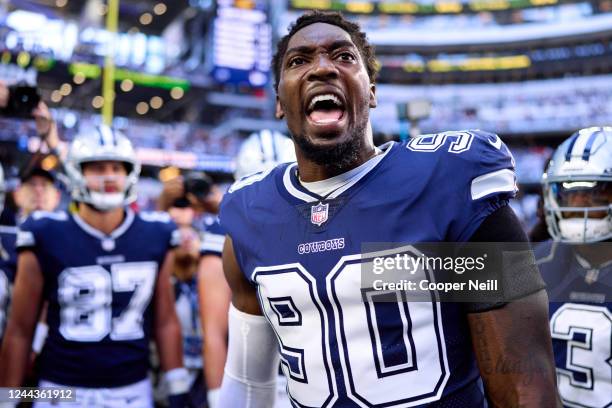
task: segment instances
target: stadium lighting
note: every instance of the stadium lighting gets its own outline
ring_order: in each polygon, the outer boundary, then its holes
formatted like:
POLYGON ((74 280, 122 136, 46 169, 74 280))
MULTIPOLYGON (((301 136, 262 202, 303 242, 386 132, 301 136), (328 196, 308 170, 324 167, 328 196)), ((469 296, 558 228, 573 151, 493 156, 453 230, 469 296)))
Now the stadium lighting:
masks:
POLYGON ((156 109, 160 109, 163 105, 163 100, 162 98, 158 96, 155 96, 150 99, 150 104, 151 108, 156 109))
POLYGON ((171 166, 160 170, 158 174, 159 180, 163 182, 165 182, 175 178, 179 176, 180 174, 180 169, 176 167, 171 166))
POLYGON ((132 90, 134 86, 134 84, 132 80, 128 79, 124 79, 121 83, 120 86, 121 90, 125 92, 128 92, 132 90))
POLYGON ((151 14, 147 12, 145 13, 144 13, 140 16, 139 21, 142 25, 147 25, 151 23, 153 18, 151 14))
POLYGON ((163 3, 159 2, 161 3, 158 3, 154 6, 153 11, 156 15, 163 15, 167 10, 167 6, 163 3))
POLYGON ((136 110, 138 114, 142 115, 146 114, 149 110, 149 105, 145 102, 139 102, 136 106, 136 110))
POLYGON ((84 74, 80 72, 78 72, 74 75, 73 80, 73 82, 78 85, 83 84, 86 78, 84 74))
POLYGON ((53 155, 49 155, 43 159, 41 163, 41 167, 45 170, 49 171, 53 169, 57 166, 58 162, 57 156, 53 155))
POLYGON ((51 94, 51 101, 55 103, 59 103, 61 101, 62 97, 62 96, 59 90, 54 90, 51 94))
POLYGON ((104 99, 103 97, 98 95, 99 96, 95 96, 92 100, 92 106, 96 109, 101 109, 104 104, 104 99))
POLYGON ((68 96, 72 91, 72 87, 70 84, 66 83, 65 83, 60 86, 59 91, 62 96, 68 96))
POLYGON ((181 99, 184 95, 184 91, 182 88, 178 87, 175 87, 171 89, 170 94, 172 98, 176 100, 181 99))

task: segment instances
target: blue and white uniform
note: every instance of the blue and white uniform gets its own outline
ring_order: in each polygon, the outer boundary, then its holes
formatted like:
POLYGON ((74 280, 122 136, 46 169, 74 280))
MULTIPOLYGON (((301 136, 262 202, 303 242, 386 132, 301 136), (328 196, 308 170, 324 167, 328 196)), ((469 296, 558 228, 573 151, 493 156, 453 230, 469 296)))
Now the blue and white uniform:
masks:
POLYGON ((550 301, 550 324, 556 367, 558 389, 565 407, 600 408, 612 406, 612 243, 594 244, 601 245, 601 250, 609 252, 609 262, 594 268, 568 244, 546 242, 539 245, 536 250, 542 276, 546 282, 550 301))
POLYGON ((47 323, 49 327, 48 337, 40 356, 40 378, 44 381, 76 387, 99 388, 120 387, 146 380, 149 366, 149 345, 153 320, 153 297, 159 270, 168 250, 176 244, 175 226, 166 214, 136 214, 127 208, 124 222, 108 236, 85 223, 77 214, 36 212, 21 225, 18 232, 17 247, 19 251, 30 250, 36 255, 44 277, 44 300, 48 301, 47 323))
POLYGON ((431 302, 377 302, 374 295, 361 292, 361 266, 378 254, 363 254, 362 243, 408 243, 468 240, 487 216, 508 203, 516 191, 514 162, 508 149, 496 135, 479 131, 463 131, 420 136, 405 143, 390 143, 383 146, 380 154, 342 176, 345 181, 324 197, 304 187, 298 178, 296 164, 283 164, 269 171, 243 178, 232 186, 221 206, 221 224, 231 237, 237 261, 246 279, 256 287, 261 308, 276 334, 284 372, 288 379, 288 391, 294 407, 403 407, 424 406, 483 407, 485 403, 472 346, 466 311, 462 304, 431 302))
POLYGON ((16 239, 17 227, 0 225, 0 345, 7 322, 11 293, 11 289, 14 283, 16 272, 17 262, 15 245, 16 239))
POLYGON ((219 222, 217 218, 211 223, 205 225, 201 247, 200 255, 205 255, 209 254, 214 255, 221 256, 222 254, 225 237, 225 232, 219 222))

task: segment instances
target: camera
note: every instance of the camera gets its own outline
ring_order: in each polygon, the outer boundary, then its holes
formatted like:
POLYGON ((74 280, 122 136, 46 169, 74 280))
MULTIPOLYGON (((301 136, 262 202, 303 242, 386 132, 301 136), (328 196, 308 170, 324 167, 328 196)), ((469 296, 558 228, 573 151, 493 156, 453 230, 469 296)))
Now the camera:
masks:
POLYGON ((184 188, 185 194, 192 194, 199 200, 203 200, 207 197, 210 192, 213 182, 211 178, 206 174, 202 172, 193 172, 188 174, 184 178, 184 188))
POLYGON ((32 112, 38 105, 41 98, 37 88, 28 85, 20 84, 9 86, 9 96, 7 106, 1 110, 2 115, 19 118, 32 118, 32 112))

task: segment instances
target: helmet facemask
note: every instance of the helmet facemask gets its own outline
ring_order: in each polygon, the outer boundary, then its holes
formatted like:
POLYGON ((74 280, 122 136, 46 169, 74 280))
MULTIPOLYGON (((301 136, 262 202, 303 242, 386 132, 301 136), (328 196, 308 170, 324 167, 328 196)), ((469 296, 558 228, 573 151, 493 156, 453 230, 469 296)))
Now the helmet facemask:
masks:
POLYGON ((128 205, 136 199, 135 188, 138 178, 138 174, 134 169, 133 164, 128 162, 120 162, 126 167, 126 176, 119 175, 85 176, 83 169, 83 165, 95 161, 85 161, 79 164, 79 170, 76 176, 72 176, 72 196, 75 201, 87 203, 99 211, 108 211, 128 205), (118 184, 122 187, 116 190, 112 188, 108 191, 104 191, 110 187, 118 184), (89 187, 93 185, 97 188, 89 187))
POLYGON ((612 238, 612 182, 605 180, 567 180, 545 183, 544 192, 546 199, 545 210, 549 231, 555 240, 574 243, 588 243, 602 241, 612 238))
POLYGON ((70 148, 64 165, 73 200, 88 204, 100 211, 107 211, 127 205, 136 200, 136 187, 141 167, 131 143, 127 137, 120 132, 106 126, 101 125, 91 132, 75 137, 70 148), (89 180, 91 176, 85 178, 84 171, 84 165, 97 162, 105 162, 120 163, 125 166, 126 174, 123 178, 123 186, 119 190, 111 188, 107 191, 106 184, 117 185, 116 175, 104 176, 101 172, 93 181, 89 180))

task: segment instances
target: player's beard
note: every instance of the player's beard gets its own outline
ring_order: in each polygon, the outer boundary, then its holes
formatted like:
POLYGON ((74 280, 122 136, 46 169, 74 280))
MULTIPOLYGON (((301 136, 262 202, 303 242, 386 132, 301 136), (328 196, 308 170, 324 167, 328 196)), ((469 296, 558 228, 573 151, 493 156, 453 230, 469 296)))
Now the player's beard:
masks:
POLYGON ((302 135, 292 138, 307 159, 315 163, 337 171, 350 170, 360 159, 364 141, 364 137, 367 127, 367 114, 365 114, 366 120, 352 128, 349 138, 342 142, 330 147, 326 147, 318 146, 310 142, 308 138, 302 135))

